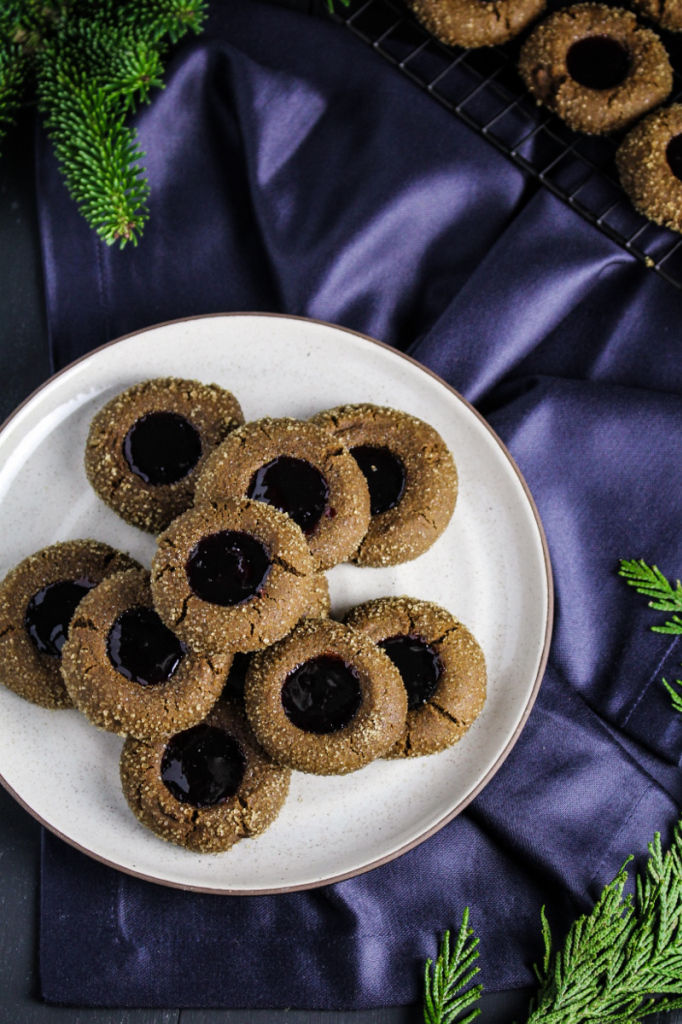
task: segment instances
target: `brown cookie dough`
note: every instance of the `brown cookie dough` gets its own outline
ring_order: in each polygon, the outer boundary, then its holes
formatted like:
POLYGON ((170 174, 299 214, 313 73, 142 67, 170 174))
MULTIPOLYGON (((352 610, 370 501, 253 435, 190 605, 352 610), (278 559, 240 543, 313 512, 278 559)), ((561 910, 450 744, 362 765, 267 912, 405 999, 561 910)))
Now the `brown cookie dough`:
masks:
POLYGON ((657 111, 637 124, 626 137, 616 154, 616 161, 622 185, 636 208, 647 217, 661 225, 682 233, 682 104, 676 104, 668 108, 657 111))
POLYGON ((637 11, 645 15, 665 29, 676 32, 682 31, 682 0, 630 0, 630 4, 637 11))
MULTIPOLYGON (((315 574, 309 577, 309 599, 301 615, 301 619, 328 617, 330 610, 329 588, 326 578, 323 574, 315 574)), ((223 693, 226 698, 243 701, 246 676, 254 653, 235 653, 223 693)))
POLYGON ((330 598, 328 581, 324 573, 315 573, 307 578, 308 597, 301 613, 300 619, 328 617, 330 612, 330 598))
POLYGON ((126 521, 148 532, 156 534, 192 505, 195 482, 208 456, 244 419, 239 403, 231 393, 215 385, 174 378, 159 378, 137 383, 112 399, 93 417, 86 445, 85 462, 86 475, 98 496, 126 521))
POLYGON ((434 603, 406 597, 394 597, 370 601, 353 609, 346 618, 347 625, 364 633, 387 653, 399 670, 408 694, 408 710, 403 733, 385 757, 413 757, 438 752, 456 743, 469 728, 482 709, 486 694, 486 668, 483 652, 470 631, 447 611, 434 603))
POLYGON ((254 837, 265 831, 278 815, 286 799, 290 781, 289 770, 273 763, 257 743, 243 713, 228 702, 220 701, 203 723, 168 739, 151 743, 127 739, 122 752, 120 767, 123 792, 131 809, 140 822, 162 839, 201 853, 218 853, 227 850, 241 839, 254 837))
POLYGON ((372 515, 366 536, 352 560, 360 566, 388 566, 410 561, 425 552, 445 530, 453 513, 457 495, 457 473, 452 455, 436 430, 416 417, 394 409, 367 404, 341 406, 318 414, 312 419, 345 445, 358 460, 368 480, 372 515))
POLYGON ((304 531, 317 569, 323 570, 346 560, 356 551, 367 530, 370 517, 368 488, 365 478, 352 456, 330 433, 313 424, 289 418, 274 419, 265 418, 247 424, 231 434, 211 456, 197 482, 195 504, 228 497, 249 497, 263 501, 289 514, 304 531))
POLYGON ((285 639, 254 656, 246 678, 245 703, 247 714, 259 742, 277 762, 303 772, 325 775, 351 773, 387 752, 396 742, 404 727, 406 711, 406 694, 399 674, 389 659, 364 636, 337 622, 311 619, 301 624, 285 639))
POLYGON ((471 48, 503 44, 518 34, 545 10, 547 0, 408 0, 409 5, 417 17, 438 39, 447 44, 471 48))
POLYGON ((259 501, 234 498, 202 505, 178 518, 158 539, 158 549, 152 564, 152 589, 155 607, 164 622, 192 649, 212 653, 248 652, 262 648, 286 635, 299 619, 311 600, 311 584, 308 578, 314 571, 312 559, 302 531, 287 515, 259 501))
POLYGON ((78 604, 91 588, 112 574, 141 566, 134 559, 106 544, 91 540, 77 540, 53 544, 31 555, 9 572, 0 586, 0 682, 24 698, 38 705, 53 709, 74 707, 61 677, 61 651, 66 640, 69 624, 78 604))
POLYGON ((537 26, 521 49, 518 69, 525 84, 538 101, 557 113, 574 130, 594 134, 610 132, 624 127, 666 99, 673 87, 672 70, 664 45, 654 31, 641 26, 632 12, 595 3, 581 3, 554 13, 537 26))
POLYGON ((110 577, 88 594, 74 616, 62 655, 62 674, 73 703, 96 726, 107 731, 153 740, 187 728, 203 720, 221 694, 232 660, 231 655, 206 656, 189 651, 161 621, 153 606, 148 572, 133 570, 110 577))

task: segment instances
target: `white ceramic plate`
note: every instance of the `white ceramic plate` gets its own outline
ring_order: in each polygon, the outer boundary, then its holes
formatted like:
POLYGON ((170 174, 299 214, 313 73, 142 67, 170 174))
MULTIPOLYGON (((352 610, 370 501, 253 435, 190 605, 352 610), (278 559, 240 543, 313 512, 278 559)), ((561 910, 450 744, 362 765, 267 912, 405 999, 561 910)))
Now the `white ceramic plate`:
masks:
POLYGON ((46 826, 90 855, 127 872, 170 885, 222 893, 259 893, 311 887, 356 874, 399 855, 430 835, 458 813, 494 774, 513 744, 532 706, 547 656, 552 620, 551 574, 544 537, 533 502, 509 454, 478 414, 444 382, 388 347, 342 328, 297 318, 239 314, 180 321, 153 328, 107 345, 58 374, 24 403, 0 432, 0 577, 27 555, 58 540, 92 537, 124 549, 149 566, 155 540, 125 523, 97 499, 84 476, 83 453, 90 420, 104 403, 127 386, 150 377, 173 375, 217 383, 235 392, 248 420, 267 415, 305 418, 322 409, 348 402, 371 402, 399 408, 424 419, 439 431, 454 454, 461 482, 455 514, 447 530, 430 551, 412 563, 385 569, 334 568, 329 574, 333 615, 372 597, 406 594, 440 603, 470 627, 482 646, 488 664, 489 690, 483 713, 456 747, 437 755, 408 761, 378 761, 344 778, 293 774, 290 795, 278 819, 266 833, 221 855, 198 855, 163 842, 142 827, 128 810, 117 779, 121 738, 93 729, 77 711, 48 711, 29 704, 0 685, 0 777, 8 789, 46 826))

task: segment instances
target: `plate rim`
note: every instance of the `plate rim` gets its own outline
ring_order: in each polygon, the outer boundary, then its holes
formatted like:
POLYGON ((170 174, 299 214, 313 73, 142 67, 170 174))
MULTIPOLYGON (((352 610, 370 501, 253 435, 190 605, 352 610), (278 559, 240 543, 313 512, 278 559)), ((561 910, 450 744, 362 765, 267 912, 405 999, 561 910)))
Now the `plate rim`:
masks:
POLYGON ((523 475, 507 447, 487 421, 464 396, 436 373, 406 353, 388 344, 363 333, 341 325, 319 319, 290 314, 267 312, 233 311, 193 315, 155 323, 118 337, 87 352, 53 374, 26 397, 0 425, 0 435, 29 403, 56 380, 79 364, 107 349, 136 336, 164 327, 201 320, 234 317, 253 317, 296 320, 331 328, 354 336, 386 350, 403 359, 438 382, 457 398, 476 418, 490 434, 509 463, 520 483, 531 510, 540 539, 547 590, 544 643, 534 683, 516 728, 500 753, 478 784, 444 816, 424 832, 395 850, 364 865, 319 881, 259 889, 229 889, 194 885, 156 877, 119 864, 91 851, 43 819, 14 789, 0 772, 0 785, 43 827, 71 846, 92 859, 127 875, 170 888, 222 896, 261 896, 309 890, 331 885, 368 872, 401 856, 430 838, 463 811, 492 779, 509 755, 520 735, 534 705, 546 668, 553 631, 554 611, 554 588, 551 561, 546 537, 536 504, 523 475))

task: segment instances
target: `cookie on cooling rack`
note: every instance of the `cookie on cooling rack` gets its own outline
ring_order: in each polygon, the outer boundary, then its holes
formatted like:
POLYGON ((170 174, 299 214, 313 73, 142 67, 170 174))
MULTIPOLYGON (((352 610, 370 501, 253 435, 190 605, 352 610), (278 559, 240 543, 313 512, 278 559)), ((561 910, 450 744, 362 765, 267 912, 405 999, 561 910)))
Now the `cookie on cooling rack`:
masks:
POLYGON ((652 221, 682 233, 682 104, 675 104, 670 107, 655 112, 640 122, 629 132, 616 154, 616 161, 622 186, 637 209, 652 221))
POLYGON ((675 32, 682 31, 682 0, 644 0, 630 0, 630 5, 663 28, 675 32))
POLYGON ((346 625, 365 634, 387 654, 399 671, 407 693, 407 716, 402 734, 385 757, 412 757, 435 753, 453 745, 467 732, 482 709, 486 695, 486 667, 483 652, 470 631, 445 609, 435 603, 406 597, 385 597, 365 603, 353 609, 345 619, 346 625))
POLYGON ((623 128, 665 100, 673 87, 672 69, 664 45, 655 32, 640 25, 632 12, 596 3, 581 3, 556 12, 545 19, 535 28, 521 49, 518 68, 525 84, 538 101, 559 115, 573 130, 593 134, 602 134, 623 128))
POLYGON ((517 35, 546 9, 546 0, 408 0, 409 6, 417 17, 439 40, 450 45, 472 48, 501 45, 517 35))

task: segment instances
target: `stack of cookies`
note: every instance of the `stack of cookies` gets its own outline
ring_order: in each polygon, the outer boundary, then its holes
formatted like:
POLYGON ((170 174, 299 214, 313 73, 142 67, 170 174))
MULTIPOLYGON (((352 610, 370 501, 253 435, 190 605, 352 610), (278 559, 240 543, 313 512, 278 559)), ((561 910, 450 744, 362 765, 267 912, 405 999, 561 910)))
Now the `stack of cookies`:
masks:
POLYGON ((50 708, 77 707, 97 727, 126 736, 121 761, 123 792, 136 817, 160 837, 199 852, 218 852, 269 827, 285 801, 292 769, 322 775, 351 773, 379 757, 412 757, 441 751, 459 739, 478 715, 485 699, 486 673, 482 651, 468 629, 437 604, 404 597, 381 598, 351 610, 344 623, 331 620, 326 570, 342 562, 378 568, 418 558, 442 534, 454 513, 458 474, 451 454, 435 429, 406 413, 371 405, 349 405, 319 413, 309 421, 267 418, 246 424, 236 397, 218 386, 166 377, 136 384, 105 405, 92 421, 85 454, 86 475, 99 497, 129 523, 158 537, 150 573, 125 554, 93 540, 63 542, 34 554, 10 572, 0 587, 0 680, 23 697, 50 708))

